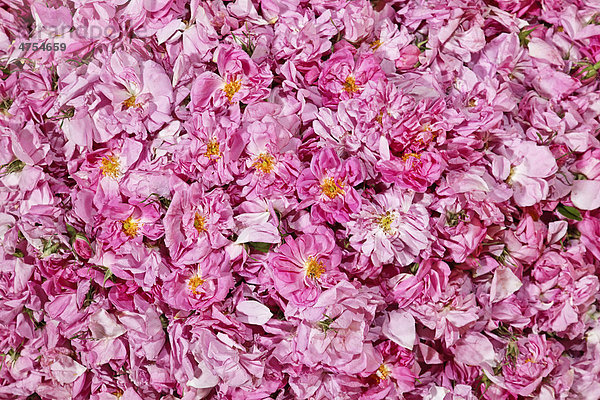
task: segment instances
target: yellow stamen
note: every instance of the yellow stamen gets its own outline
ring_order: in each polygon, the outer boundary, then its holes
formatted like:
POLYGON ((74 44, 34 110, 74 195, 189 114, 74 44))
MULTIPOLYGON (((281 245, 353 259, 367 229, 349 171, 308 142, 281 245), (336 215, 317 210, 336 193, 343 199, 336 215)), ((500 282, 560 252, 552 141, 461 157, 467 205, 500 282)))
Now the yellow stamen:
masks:
POLYGON ((339 195, 343 195, 345 193, 343 189, 343 183, 338 180, 337 183, 333 178, 329 177, 324 179, 321 185, 321 189, 323 194, 327 196, 328 198, 333 199, 339 195))
POLYGON ((385 364, 381 364, 375 374, 378 381, 381 381, 387 379, 391 373, 391 369, 388 368, 385 364))
POLYGON ((241 80, 237 79, 239 80, 232 80, 226 83, 223 89, 225 93, 225 94, 231 103, 233 97, 241 88, 241 80))
POLYGON ((505 181, 507 184, 512 185, 513 178, 516 172, 514 167, 511 167, 509 173, 509 174, 505 181))
POLYGON ((343 88, 346 92, 351 93, 355 93, 359 91, 360 89, 356 84, 355 79, 353 76, 349 75, 346 79, 343 85, 343 88))
POLYGON ((127 220, 121 221, 122 225, 122 229, 125 234, 133 238, 133 237, 137 236, 137 234, 139 227, 139 220, 134 220, 131 216, 126 219, 127 220))
POLYGON ((262 172, 266 174, 271 173, 274 167, 275 161, 274 157, 268 153, 261 153, 252 165, 254 167, 262 172))
POLYGON ((196 230, 200 233, 204 232, 207 230, 205 225, 206 221, 205 217, 199 214, 200 213, 195 213, 194 222, 194 226, 196 230))
POLYGON ((380 227, 385 233, 389 234, 393 233, 393 231, 391 227, 392 224, 395 220, 395 216, 393 212, 389 211, 387 211, 387 212, 379 217, 378 222, 378 223, 380 227))
POLYGON ((306 269, 306 274, 309 278, 318 279, 325 271, 325 267, 323 263, 324 262, 318 261, 314 258, 316 257, 310 256, 307 261, 305 265, 306 269))
POLYGON ((193 294, 198 294, 202 293, 198 290, 198 287, 204 284, 205 282, 206 281, 199 276, 197 274, 188 279, 188 287, 193 294))
POLYGON ((207 144, 206 143, 207 149, 204 155, 204 156, 210 159, 213 155, 217 158, 221 158, 220 145, 216 138, 212 138, 207 144))
POLYGON ((133 107, 140 108, 142 105, 138 103, 136 105, 136 96, 134 95, 132 95, 122 103, 125 110, 126 109, 133 107))
POLYGON ((120 172, 120 165, 118 157, 114 155, 110 155, 103 158, 100 163, 100 167, 101 171, 104 176, 108 176, 115 179, 119 176, 120 172))
POLYGON ((371 49, 374 51, 378 49, 381 45, 383 43, 379 40, 376 40, 370 44, 371 49))
POLYGON ((421 155, 417 153, 412 152, 410 153, 409 153, 402 155, 402 161, 406 161, 405 162, 410 158, 412 157, 417 159, 418 160, 420 159, 421 155))

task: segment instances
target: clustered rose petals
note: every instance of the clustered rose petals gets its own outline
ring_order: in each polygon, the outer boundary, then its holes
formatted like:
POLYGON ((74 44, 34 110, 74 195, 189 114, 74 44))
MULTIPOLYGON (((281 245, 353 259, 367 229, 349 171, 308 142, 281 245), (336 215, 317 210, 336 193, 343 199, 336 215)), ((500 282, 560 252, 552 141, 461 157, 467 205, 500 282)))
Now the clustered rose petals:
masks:
POLYGON ((6 0, 0 4, 0 399, 187 400, 199 399, 474 400, 561 399, 600 400, 600 244, 600 3, 589 0, 398 0, 68 1, 6 0))

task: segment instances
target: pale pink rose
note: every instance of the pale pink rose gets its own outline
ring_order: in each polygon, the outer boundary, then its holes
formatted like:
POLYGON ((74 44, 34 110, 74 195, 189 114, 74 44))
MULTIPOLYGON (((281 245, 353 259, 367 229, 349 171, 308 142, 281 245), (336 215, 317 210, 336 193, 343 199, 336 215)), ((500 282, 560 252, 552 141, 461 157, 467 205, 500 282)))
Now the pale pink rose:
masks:
POLYGON ((323 290, 333 286, 346 278, 338 269, 341 258, 341 251, 336 245, 333 237, 329 230, 322 228, 312 233, 305 233, 294 239, 288 236, 283 244, 270 257, 269 264, 276 289, 283 298, 297 305, 308 306, 315 303, 323 290))
POLYGON ((366 205, 360 213, 353 215, 348 227, 350 234, 350 244, 357 250, 370 257, 374 264, 379 265, 394 262, 404 266, 412 262, 429 247, 431 238, 427 230, 429 223, 428 215, 423 205, 416 201, 414 192, 391 189, 375 196, 370 204, 366 205))
POLYGON ((422 304, 412 303, 410 309, 416 320, 428 328, 434 330, 436 339, 442 338, 449 347, 454 343, 479 319, 480 309, 477 305, 474 293, 471 292, 473 285, 466 277, 461 276, 449 284, 439 300, 435 302, 425 300, 422 304))
POLYGON ((348 3, 344 9, 342 16, 342 20, 345 30, 344 39, 350 42, 358 42, 361 40, 366 38, 372 31, 375 21, 375 14, 372 6, 366 2, 358 2, 354 3, 348 3))
POLYGON ((547 235, 547 229, 545 224, 540 221, 536 221, 527 213, 519 223, 515 230, 506 231, 505 238, 506 246, 512 257, 514 257, 526 263, 534 262, 540 255, 544 244, 544 240, 547 235))
POLYGON ((546 180, 548 178, 557 172, 557 166, 556 161, 553 155, 547 147, 538 146, 534 143, 530 142, 522 142, 514 148, 511 157, 511 166, 508 176, 503 178, 512 186, 516 203, 520 206, 531 206, 544 199, 548 196, 549 190, 549 186, 546 180))
POLYGON ((242 388, 248 391, 254 390, 260 386, 265 367, 261 360, 262 354, 256 349, 248 351, 242 345, 238 343, 230 336, 222 332, 215 334, 206 329, 201 329, 197 334, 194 356, 199 361, 204 361, 210 372, 218 378, 221 387, 226 390, 229 388, 242 388))
POLYGON ((227 253, 220 251, 212 251, 206 258, 199 260, 196 264, 187 266, 182 270, 174 269, 168 276, 164 277, 164 281, 160 294, 164 301, 173 308, 188 311, 196 309, 204 309, 225 299, 234 282, 227 253))
POLYGON ((207 193, 198 182, 189 186, 185 185, 175 192, 168 210, 163 221, 165 229, 165 243, 173 260, 188 264, 197 262, 208 254, 214 249, 219 249, 231 242, 227 238, 229 230, 233 228, 233 212, 229 203, 229 198, 220 188, 207 193))
POLYGON ((529 396, 537 390, 543 379, 549 375, 556 366, 564 348, 561 344, 551 339, 547 339, 544 335, 531 334, 526 337, 520 338, 516 343, 511 344, 518 348, 517 355, 505 355, 506 363, 502 365, 501 374, 497 376, 487 374, 490 379, 495 383, 516 395, 525 396, 529 396))
POLYGON ((349 374, 359 374, 367 376, 376 371, 379 366, 373 345, 368 338, 369 326, 377 309, 382 305, 382 300, 374 291, 365 287, 359 288, 347 281, 343 281, 323 292, 312 307, 298 309, 294 316, 300 320, 295 341, 295 350, 298 354, 302 363, 310 367, 325 365, 339 372, 349 374))

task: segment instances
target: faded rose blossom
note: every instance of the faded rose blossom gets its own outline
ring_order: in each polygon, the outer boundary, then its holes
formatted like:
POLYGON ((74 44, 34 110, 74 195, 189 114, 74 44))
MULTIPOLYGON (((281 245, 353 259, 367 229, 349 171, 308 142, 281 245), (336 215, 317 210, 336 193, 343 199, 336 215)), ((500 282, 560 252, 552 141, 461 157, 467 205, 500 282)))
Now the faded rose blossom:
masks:
POLYGON ((177 309, 187 311, 206 308, 213 304, 223 300, 233 285, 233 278, 229 266, 229 258, 226 253, 215 251, 205 258, 200 260, 196 264, 185 266, 185 268, 175 270, 164 278, 163 290, 161 296, 165 302, 177 309))
POLYGON ((548 196, 549 190, 549 185, 546 179, 557 172, 557 166, 555 158, 547 147, 538 146, 530 142, 521 142, 514 149, 510 151, 509 159, 503 158, 498 158, 494 168, 498 177, 505 180, 512 188, 515 201, 519 206, 531 206, 544 199, 548 196))
POLYGON ((379 163, 378 168, 382 175, 382 179, 387 182, 394 182, 399 188, 410 189, 421 193, 426 191, 428 187, 438 180, 441 175, 444 168, 444 163, 440 155, 433 152, 425 152, 423 153, 406 153, 400 158, 396 158, 388 160, 384 160, 379 163))
POLYGON ((372 343, 368 340, 369 326, 378 307, 382 304, 381 300, 373 291, 366 288, 358 288, 346 281, 342 281, 321 294, 318 300, 312 307, 302 308, 289 308, 296 313, 290 316, 299 319, 295 348, 303 364, 314 368, 320 363, 341 372, 352 374, 360 373, 367 374, 375 372, 380 365, 376 362, 375 350, 372 343))
POLYGON ((374 197, 372 203, 364 207, 360 213, 353 215, 348 227, 350 234, 350 244, 365 255, 370 256, 374 264, 379 265, 396 261, 402 265, 407 265, 414 261, 419 254, 427 249, 430 243, 430 237, 426 230, 429 225, 429 220, 424 207, 416 201, 414 192, 403 191, 391 189, 374 197))
POLYGON ((528 396, 538 389, 543 379, 549 375, 556 366, 564 348, 561 344, 542 335, 531 334, 526 337, 522 337, 515 342, 509 342, 504 360, 507 361, 502 367, 500 376, 490 376, 491 381, 512 393, 522 396, 528 396))

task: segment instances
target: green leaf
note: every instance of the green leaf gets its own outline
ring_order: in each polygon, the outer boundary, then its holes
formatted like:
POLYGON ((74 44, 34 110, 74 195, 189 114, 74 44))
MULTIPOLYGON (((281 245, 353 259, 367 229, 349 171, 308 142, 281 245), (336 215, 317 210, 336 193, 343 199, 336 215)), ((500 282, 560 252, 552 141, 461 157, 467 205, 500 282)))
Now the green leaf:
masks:
POLYGON ((47 257, 52 254, 56 253, 61 245, 61 243, 59 242, 53 242, 50 240, 42 239, 43 244, 43 248, 41 258, 43 258, 47 257))
POLYGON ((33 310, 30 309, 26 307, 23 307, 23 310, 24 314, 28 315, 31 320, 34 321, 35 321, 34 317, 33 316, 33 310))
POLYGON ((0 166, 0 171, 1 169, 3 173, 8 174, 14 173, 21 172, 26 164, 20 160, 16 159, 9 163, 0 166))
POLYGON ((570 219, 578 221, 582 221, 582 217, 580 212, 577 208, 569 206, 566 206, 562 204, 559 204, 556 210, 562 215, 567 218, 570 219))
POLYGON ((168 209, 170 205, 172 200, 163 196, 160 196, 158 197, 161 204, 164 208, 168 210, 168 209))
POLYGON ((105 271, 103 283, 103 287, 105 285, 106 281, 112 277, 113 275, 111 271, 107 268, 105 271))
POLYGON ((257 242, 248 242, 247 245, 251 247, 253 249, 260 252, 264 253, 268 253, 270 249, 271 245, 271 243, 257 242))
POLYGON ((90 287, 87 293, 83 303, 83 309, 84 309, 90 306, 93 300, 96 289, 93 285, 90 285, 90 287))
POLYGON ((0 111, 7 112, 8 112, 13 103, 13 100, 9 98, 7 98, 0 101, 0 111))
POLYGON ((334 329, 329 326, 339 317, 336 317, 332 318, 324 314, 325 319, 321 320, 322 321, 317 322, 317 326, 321 331, 325 333, 332 329, 334 329))
POLYGON ((77 233, 76 229, 72 226, 68 224, 66 224, 66 229, 69 236, 69 237, 73 238, 77 233))
POLYGON ((521 30, 518 35, 519 41, 521 46, 526 46, 529 42, 528 36, 537 28, 533 28, 529 30, 527 30, 521 29, 521 30))
POLYGON ((419 267, 419 263, 416 262, 409 265, 409 269, 410 271, 413 275, 417 273, 419 267))
POLYGON ((169 325, 169 321, 165 314, 164 313, 159 316, 163 330, 166 332, 169 325))

